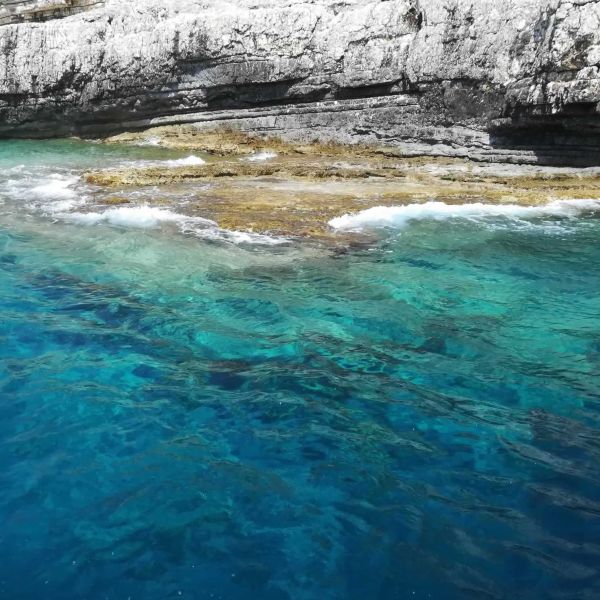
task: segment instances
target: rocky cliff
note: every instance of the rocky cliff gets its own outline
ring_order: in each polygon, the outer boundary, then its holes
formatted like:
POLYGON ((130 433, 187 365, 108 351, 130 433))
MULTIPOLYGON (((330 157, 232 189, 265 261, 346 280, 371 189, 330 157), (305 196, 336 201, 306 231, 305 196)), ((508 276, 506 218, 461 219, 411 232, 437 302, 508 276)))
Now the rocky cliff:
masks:
POLYGON ((0 136, 95 135, 158 124, 192 122, 203 128, 229 124, 247 130, 299 138, 315 138, 392 144, 407 152, 467 156, 477 159, 573 164, 600 164, 600 0, 211 0, 45 1, 69 6, 46 7, 40 19, 23 17, 36 2, 0 2, 11 9, 9 23, 0 27, 0 136))
POLYGON ((104 0, 4 0, 0 2, 0 25, 24 22, 37 22, 69 16, 104 4, 104 0))

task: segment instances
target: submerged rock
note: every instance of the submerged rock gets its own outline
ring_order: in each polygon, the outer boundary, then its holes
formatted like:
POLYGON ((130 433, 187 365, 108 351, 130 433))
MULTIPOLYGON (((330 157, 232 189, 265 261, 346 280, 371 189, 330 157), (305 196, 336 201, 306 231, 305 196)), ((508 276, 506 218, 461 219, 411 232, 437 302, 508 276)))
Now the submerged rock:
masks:
POLYGON ((192 122, 199 133, 227 123, 247 132, 275 134, 297 140, 328 140, 389 145, 408 153, 468 157, 479 160, 565 164, 600 164, 600 1, 562 2, 558 0, 346 0, 228 0, 142 0, 91 2, 80 0, 16 1, 0 27, 0 136, 96 135, 163 124, 192 122))

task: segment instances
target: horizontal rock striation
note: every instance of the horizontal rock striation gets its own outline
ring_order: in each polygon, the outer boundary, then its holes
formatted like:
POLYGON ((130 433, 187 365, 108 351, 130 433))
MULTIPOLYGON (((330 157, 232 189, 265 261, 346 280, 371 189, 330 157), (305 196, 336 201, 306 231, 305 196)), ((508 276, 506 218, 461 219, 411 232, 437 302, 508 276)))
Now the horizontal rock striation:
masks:
POLYGON ((0 3, 0 25, 5 25, 13 23, 30 22, 38 22, 65 17, 98 7, 104 4, 104 0, 2 0, 0 3))
POLYGON ((129 129, 184 122, 207 128, 225 124, 249 131, 295 138, 390 144, 408 153, 462 156, 475 159, 556 164, 600 164, 600 0, 241 0, 115 1, 83 7, 84 2, 71 2, 73 10, 92 9, 66 18, 0 26, 0 136, 98 135, 129 129))

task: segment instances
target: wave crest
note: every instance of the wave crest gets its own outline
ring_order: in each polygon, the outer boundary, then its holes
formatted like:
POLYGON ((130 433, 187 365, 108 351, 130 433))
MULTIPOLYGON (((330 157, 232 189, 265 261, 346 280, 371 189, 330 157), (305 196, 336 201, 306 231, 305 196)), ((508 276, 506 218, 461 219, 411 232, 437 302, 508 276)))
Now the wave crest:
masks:
POLYGON ((104 223, 116 227, 149 229, 159 227, 164 224, 172 223, 181 233, 193 235, 206 239, 225 241, 237 244, 264 245, 277 245, 289 242, 284 238, 276 237, 248 232, 232 231, 220 229, 215 221, 195 216, 191 216, 152 206, 144 205, 132 207, 121 207, 109 209, 102 212, 69 212, 58 215, 63 220, 77 224, 90 226, 104 223))
POLYGON ((351 231, 359 231, 376 228, 402 228, 407 226, 410 221, 461 219, 480 220, 497 217, 522 220, 544 217, 576 217, 583 213, 600 209, 600 200, 557 200, 541 206, 528 206, 512 204, 490 204, 476 203, 453 205, 437 201, 399 206, 378 206, 353 214, 347 214, 331 219, 328 223, 333 229, 351 231))

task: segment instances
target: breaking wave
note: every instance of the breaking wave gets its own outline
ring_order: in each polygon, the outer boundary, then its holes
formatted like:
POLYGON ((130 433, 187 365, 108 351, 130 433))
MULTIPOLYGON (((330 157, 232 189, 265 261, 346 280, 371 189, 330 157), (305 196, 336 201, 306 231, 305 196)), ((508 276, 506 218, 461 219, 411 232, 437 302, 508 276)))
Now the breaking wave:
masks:
POLYGON ((206 164, 206 161, 201 158, 194 155, 191 155, 187 157, 180 159, 170 160, 166 161, 166 165, 174 167, 185 166, 196 166, 206 164))
POLYGON ((576 217, 584 213, 600 209, 600 200, 556 200, 545 205, 537 206, 527 206, 512 204, 489 204, 477 203, 453 205, 437 201, 399 206, 378 206, 353 214, 347 214, 330 220, 329 225, 336 230, 357 231, 379 228, 404 228, 412 221, 433 220, 465 219, 479 221, 491 218, 506 218, 514 220, 525 220, 546 217, 564 217, 569 218, 576 217))
POLYGON ((237 244, 280 245, 289 241, 284 238, 252 233, 253 232, 228 231, 219 228, 216 222, 205 218, 178 213, 170 210, 146 205, 131 207, 121 207, 109 209, 102 212, 66 212, 55 216, 65 221, 77 224, 90 226, 102 223, 117 227, 132 228, 156 228, 166 224, 173 224, 181 233, 193 235, 206 239, 225 241, 237 244))

